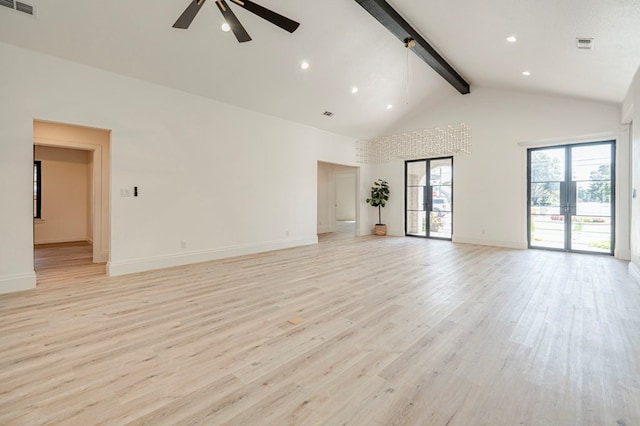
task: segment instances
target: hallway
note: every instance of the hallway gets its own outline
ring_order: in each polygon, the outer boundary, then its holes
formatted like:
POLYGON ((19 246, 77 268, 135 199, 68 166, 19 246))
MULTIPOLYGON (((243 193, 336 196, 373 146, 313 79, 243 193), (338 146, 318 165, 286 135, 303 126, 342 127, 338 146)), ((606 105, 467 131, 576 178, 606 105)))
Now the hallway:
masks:
POLYGON ((42 286, 54 283, 59 284, 63 282, 78 280, 83 280, 90 277, 104 277, 106 274, 106 263, 92 263, 92 245, 87 242, 72 242, 70 243, 42 244, 34 246, 34 267, 37 278, 37 286, 42 286))

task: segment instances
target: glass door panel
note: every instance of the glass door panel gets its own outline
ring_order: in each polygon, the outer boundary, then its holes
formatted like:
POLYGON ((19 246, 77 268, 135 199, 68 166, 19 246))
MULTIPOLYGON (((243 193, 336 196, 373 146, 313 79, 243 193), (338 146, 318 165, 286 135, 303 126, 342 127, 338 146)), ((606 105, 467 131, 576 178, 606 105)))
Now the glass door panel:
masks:
POLYGON ((407 186, 425 186, 426 184, 425 175, 426 177, 426 161, 416 161, 407 163, 406 176, 406 182, 407 186))
POLYGON ((445 212, 435 212, 431 211, 430 214, 430 223, 429 236, 436 238, 451 239, 452 235, 452 217, 451 212, 443 213, 445 212))
POLYGON ((612 146, 608 144, 573 147, 571 151, 571 183, 573 191, 571 201, 571 223, 572 229, 570 250, 607 253, 612 252, 612 201, 613 197, 612 188, 612 146))
POLYGON ((529 200, 529 247, 587 252, 613 253, 613 215, 614 185, 613 174, 614 142, 606 142, 529 150, 529 184, 528 188, 529 200))
POLYGON ((555 181, 557 182, 565 180, 565 148, 548 148, 550 149, 545 149, 530 151, 530 182, 546 182, 555 181))
POLYGON ((406 206, 405 231, 407 235, 425 236, 427 231, 426 220, 426 206, 425 193, 427 184, 426 179, 427 161, 416 161, 414 162, 407 162, 405 172, 406 187, 405 200, 406 206))
POLYGON ((411 235, 422 236, 426 235, 426 211, 407 211, 407 216, 406 223, 407 229, 406 231, 407 235, 411 235))
POLYGON ((424 211, 425 207, 425 203, 424 196, 425 187, 406 187, 406 202, 408 211, 424 211))
POLYGON ((529 201, 530 243, 530 247, 564 249, 565 233, 564 208, 563 201, 566 187, 564 183, 565 179, 565 148, 553 148, 541 150, 530 151, 530 170, 529 201))
POLYGON ((564 209, 561 205, 561 200, 564 194, 564 184, 561 182, 539 182, 530 184, 530 247, 564 249, 565 228, 564 213, 564 209))
POLYGON ((407 235, 423 236, 435 238, 451 239, 452 235, 453 165, 452 157, 439 159, 411 161, 405 163, 406 184, 405 201, 406 208, 405 223, 407 235))
POLYGON ((430 177, 430 196, 429 208, 430 222, 429 237, 451 239, 452 235, 452 160, 450 156, 449 158, 439 159, 429 161, 430 177))

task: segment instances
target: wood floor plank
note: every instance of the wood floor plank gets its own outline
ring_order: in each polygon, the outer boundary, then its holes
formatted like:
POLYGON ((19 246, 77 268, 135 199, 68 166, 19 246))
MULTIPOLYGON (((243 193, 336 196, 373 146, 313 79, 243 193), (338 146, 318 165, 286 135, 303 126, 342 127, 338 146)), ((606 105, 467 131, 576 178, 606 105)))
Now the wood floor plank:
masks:
POLYGON ((90 245, 76 243, 36 248, 37 289, 0 296, 0 425, 91 424, 374 425, 640 425, 640 286, 628 274, 627 263, 609 257, 477 246, 425 239, 324 234, 316 245, 111 278, 105 276, 104 265, 92 265, 90 245), (286 321, 296 316, 305 320, 296 326, 286 321))

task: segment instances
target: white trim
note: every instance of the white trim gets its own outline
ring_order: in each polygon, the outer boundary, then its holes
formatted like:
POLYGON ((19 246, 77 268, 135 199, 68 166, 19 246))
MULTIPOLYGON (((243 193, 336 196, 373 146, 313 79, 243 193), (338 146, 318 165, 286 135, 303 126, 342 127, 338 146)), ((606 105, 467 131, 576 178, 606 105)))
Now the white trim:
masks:
POLYGON ((614 251, 614 257, 621 260, 629 261, 631 258, 631 254, 630 250, 626 249, 617 249, 617 247, 614 251))
POLYGON ((598 133, 587 135, 568 137, 548 139, 525 141, 519 141, 517 144, 522 147, 528 148, 533 147, 551 146, 560 145, 595 142, 609 141, 612 140, 617 141, 620 133, 612 132, 604 132, 602 133, 598 133))
POLYGON ((634 106, 635 105, 631 104, 630 105, 626 111, 623 111, 622 116, 622 122, 625 126, 626 125, 630 124, 633 120, 633 116, 634 106))
POLYGON ((207 250, 193 251, 182 253, 129 260, 119 261, 109 261, 107 264, 107 274, 110 276, 115 276, 147 271, 185 265, 204 262, 226 258, 259 253, 295 247, 307 245, 318 244, 318 239, 316 235, 312 237, 295 240, 280 240, 254 244, 250 244, 207 250))
POLYGON ((615 153, 615 247, 614 254, 616 258, 624 260, 631 260, 630 241, 631 195, 631 174, 632 164, 630 152, 631 141, 630 128, 629 124, 624 124, 621 128, 620 136, 616 144, 615 153))
POLYGON ((629 273, 639 284, 640 282, 640 269, 635 263, 631 262, 629 264, 629 273))
POLYGON ((36 276, 35 271, 30 273, 26 274, 15 275, 0 277, 0 294, 33 289, 36 287, 36 276))

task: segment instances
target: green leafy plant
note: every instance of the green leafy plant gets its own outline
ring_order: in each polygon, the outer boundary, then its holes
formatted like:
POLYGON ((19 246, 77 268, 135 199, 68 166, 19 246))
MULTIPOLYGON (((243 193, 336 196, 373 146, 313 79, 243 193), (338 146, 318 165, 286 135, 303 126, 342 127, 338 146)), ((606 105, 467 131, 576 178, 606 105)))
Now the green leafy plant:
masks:
POLYGON ((381 208, 385 207, 386 203, 389 198, 390 191, 388 183, 381 179, 377 179, 371 189, 371 193, 370 198, 365 199, 367 203, 374 207, 378 207, 379 216, 379 220, 377 225, 382 225, 381 214, 381 208))
POLYGON ((589 242, 588 244, 590 247, 604 249, 610 250, 611 246, 611 241, 609 240, 605 240, 603 241, 593 242, 589 242))
POLYGON ((436 215, 432 215, 430 219, 430 231, 433 232, 437 232, 441 231, 441 230, 444 225, 442 216, 436 215))

